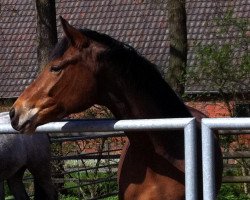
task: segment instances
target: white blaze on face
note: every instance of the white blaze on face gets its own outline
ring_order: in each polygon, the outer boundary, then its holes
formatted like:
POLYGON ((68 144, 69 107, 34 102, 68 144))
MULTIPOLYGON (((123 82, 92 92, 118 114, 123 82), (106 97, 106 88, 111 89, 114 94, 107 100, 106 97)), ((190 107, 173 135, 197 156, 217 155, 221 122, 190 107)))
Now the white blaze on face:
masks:
POLYGON ((22 115, 20 115, 18 125, 20 127, 28 121, 32 119, 38 112, 39 110, 38 108, 28 109, 26 108, 28 107, 24 107, 24 111, 22 115), (29 111, 26 111, 27 110, 29 111))

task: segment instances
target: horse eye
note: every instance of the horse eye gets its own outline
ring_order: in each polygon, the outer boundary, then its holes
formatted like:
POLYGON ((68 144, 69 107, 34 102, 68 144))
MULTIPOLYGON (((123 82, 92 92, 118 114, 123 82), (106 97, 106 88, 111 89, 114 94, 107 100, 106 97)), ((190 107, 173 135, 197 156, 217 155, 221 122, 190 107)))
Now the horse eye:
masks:
POLYGON ((50 68, 50 72, 57 73, 61 72, 62 71, 62 67, 57 66, 53 66, 50 68))

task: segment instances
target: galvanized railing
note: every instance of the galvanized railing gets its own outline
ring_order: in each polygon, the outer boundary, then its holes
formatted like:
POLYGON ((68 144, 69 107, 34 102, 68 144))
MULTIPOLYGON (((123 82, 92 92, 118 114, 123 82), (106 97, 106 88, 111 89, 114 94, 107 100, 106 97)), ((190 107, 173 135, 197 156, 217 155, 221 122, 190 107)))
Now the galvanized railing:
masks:
POLYGON ((238 129, 236 130, 250 129, 250 118, 205 118, 203 119, 202 120, 202 151, 203 173, 203 200, 214 200, 216 199, 215 186, 215 176, 214 161, 215 163, 214 157, 214 153, 213 148, 214 150, 213 130, 233 130, 238 129))
MULTIPOLYGON (((55 122, 44 125, 37 128, 37 133, 58 133, 96 132, 100 131, 104 132, 117 131, 143 131, 178 130, 184 129, 185 145, 185 180, 186 200, 197 200, 197 178, 196 153, 197 155, 196 143, 195 118, 177 118, 175 119, 155 119, 133 120, 122 120, 118 121, 114 120, 79 120, 55 122)), ((241 129, 250 129, 250 118, 207 118, 202 120, 202 151, 203 173, 203 200, 215 200, 215 190, 214 157, 213 148, 214 150, 213 137, 213 130, 218 130, 225 129, 230 130, 241 129)), ((0 126, 0 133, 18 133, 13 130, 10 124, 5 124, 0 126)))
MULTIPOLYGON (((197 165, 196 167, 197 159, 196 143, 195 118, 177 118, 175 119, 154 119, 132 120, 119 120, 121 121, 113 120, 78 120, 55 122, 49 123, 41 126, 37 128, 37 133, 58 133, 79 132, 83 132, 114 131, 146 131, 175 130, 179 130, 184 129, 185 147, 185 169, 186 175, 185 180, 186 200, 197 200, 197 165)), ((14 131, 10 124, 5 124, 0 126, 0 133, 18 133, 14 131)))

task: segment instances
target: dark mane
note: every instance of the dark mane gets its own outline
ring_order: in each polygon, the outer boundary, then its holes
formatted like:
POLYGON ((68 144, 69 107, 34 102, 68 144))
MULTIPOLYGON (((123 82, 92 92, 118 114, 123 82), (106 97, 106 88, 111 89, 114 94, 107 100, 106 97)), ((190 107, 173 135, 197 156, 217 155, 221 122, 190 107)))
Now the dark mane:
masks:
POLYGON ((164 112, 165 110, 166 117, 184 117, 191 116, 188 110, 184 104, 176 94, 165 81, 157 68, 157 66, 149 61, 138 53, 134 48, 124 43, 118 41, 114 39, 107 35, 95 32, 89 31, 88 34, 83 33, 92 39, 105 45, 109 48, 99 56, 99 62, 101 63, 105 61, 109 63, 112 71, 124 80, 132 87, 138 91, 147 93, 156 100, 157 105, 161 107, 164 112))
MULTIPOLYGON (((150 95, 162 109, 166 113, 166 117, 182 117, 191 116, 186 107, 175 93, 165 81, 162 77, 156 66, 149 61, 143 57, 132 47, 126 44, 116 40, 108 35, 99 33, 88 29, 80 29, 81 33, 93 40, 106 46, 107 46, 107 50, 98 56, 99 63, 104 63, 104 61, 110 63, 111 70, 132 87, 140 92, 144 92, 150 95)), ((62 56, 67 49, 70 45, 68 40, 64 37, 56 46, 52 52, 51 59, 62 56)))
MULTIPOLYGON (((119 46, 122 48, 133 49, 132 47, 128 45, 118 41, 109 36, 105 34, 99 33, 95 31, 88 29, 79 29, 80 32, 89 38, 99 43, 103 44, 111 49, 114 47, 118 47, 119 46)), ((65 51, 69 48, 70 44, 69 40, 65 37, 63 37, 56 45, 52 51, 50 55, 50 60, 52 60, 57 58, 63 55, 65 51)))

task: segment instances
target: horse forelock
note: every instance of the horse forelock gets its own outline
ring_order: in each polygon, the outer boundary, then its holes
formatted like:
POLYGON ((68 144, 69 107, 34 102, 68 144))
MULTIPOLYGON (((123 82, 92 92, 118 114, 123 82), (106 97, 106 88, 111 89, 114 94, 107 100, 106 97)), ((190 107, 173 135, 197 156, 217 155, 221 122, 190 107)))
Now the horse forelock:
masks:
POLYGON ((69 48, 70 44, 69 40, 65 37, 63 37, 56 45, 50 54, 49 60, 51 61, 62 56, 68 48, 69 48))

